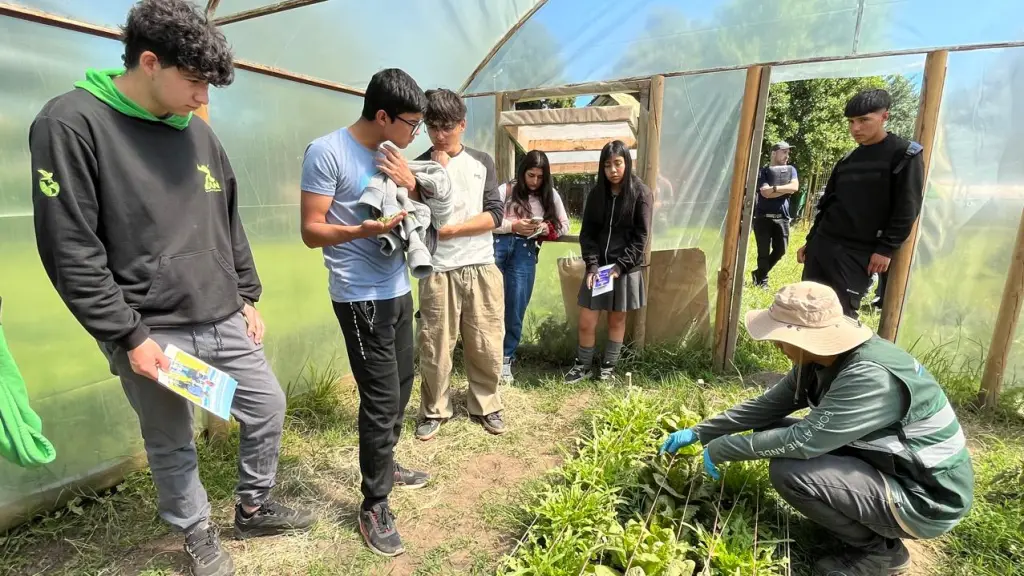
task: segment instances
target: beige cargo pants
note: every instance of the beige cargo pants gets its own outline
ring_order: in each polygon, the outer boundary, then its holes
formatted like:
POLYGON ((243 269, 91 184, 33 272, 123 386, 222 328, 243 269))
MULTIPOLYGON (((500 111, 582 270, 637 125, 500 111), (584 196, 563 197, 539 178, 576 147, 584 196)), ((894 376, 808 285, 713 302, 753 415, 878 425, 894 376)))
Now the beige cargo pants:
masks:
POLYGON ((450 392, 450 378, 452 370, 452 357, 457 340, 462 336, 468 383, 468 410, 472 416, 484 416, 503 409, 498 392, 502 361, 502 346, 504 334, 504 287, 503 276, 494 264, 465 267, 445 272, 437 272, 419 281, 419 343, 421 386, 420 418, 445 419, 454 416, 450 392))

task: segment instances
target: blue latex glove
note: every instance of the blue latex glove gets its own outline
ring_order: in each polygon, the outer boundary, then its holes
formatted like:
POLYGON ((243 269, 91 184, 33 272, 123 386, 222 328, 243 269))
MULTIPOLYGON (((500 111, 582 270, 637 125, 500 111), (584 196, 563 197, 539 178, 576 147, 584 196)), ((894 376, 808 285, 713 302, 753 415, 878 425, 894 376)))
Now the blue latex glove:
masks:
POLYGON ((695 443, 699 440, 698 436, 690 429, 685 429, 671 433, 660 448, 660 453, 668 452, 673 454, 682 448, 695 443))
POLYGON ((720 474, 716 466, 712 460, 708 449, 706 447, 703 452, 703 457, 705 472, 714 480, 720 480, 720 474))

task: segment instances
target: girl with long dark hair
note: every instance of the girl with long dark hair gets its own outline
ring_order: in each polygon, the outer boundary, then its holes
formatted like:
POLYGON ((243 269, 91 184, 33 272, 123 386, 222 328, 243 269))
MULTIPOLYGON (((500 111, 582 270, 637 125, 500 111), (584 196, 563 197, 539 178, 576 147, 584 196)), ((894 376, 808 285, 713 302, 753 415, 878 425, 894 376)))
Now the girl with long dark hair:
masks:
POLYGON ((596 330, 601 312, 608 312, 608 341, 597 377, 601 380, 612 380, 625 335, 627 312, 645 306, 647 297, 641 269, 644 263, 645 248, 650 231, 652 208, 650 191, 633 172, 630 150, 622 141, 616 140, 604 146, 600 156, 597 186, 589 193, 585 203, 580 241, 582 256, 587 268, 578 298, 580 313, 578 332, 579 342, 574 366, 566 376, 566 382, 575 382, 594 376, 592 367, 596 344, 596 330), (598 295, 592 294, 601 269, 611 265, 609 273, 613 286, 611 290, 598 295))
POLYGON ((504 277, 505 301, 505 333, 503 347, 502 380, 508 384, 512 382, 511 363, 522 336, 523 319, 532 294, 540 245, 543 240, 553 240, 568 232, 569 222, 560 197, 554 187, 548 158, 543 151, 535 150, 528 152, 518 167, 517 178, 499 188, 504 200, 504 218, 501 226, 494 231, 494 247, 496 262, 504 277))

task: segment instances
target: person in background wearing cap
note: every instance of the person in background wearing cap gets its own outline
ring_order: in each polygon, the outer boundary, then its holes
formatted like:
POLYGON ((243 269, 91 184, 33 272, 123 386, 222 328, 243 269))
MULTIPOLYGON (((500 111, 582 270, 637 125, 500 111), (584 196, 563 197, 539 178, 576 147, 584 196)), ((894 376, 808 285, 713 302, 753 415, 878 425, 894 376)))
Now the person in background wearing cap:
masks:
POLYGON ((870 287, 872 275, 887 272, 893 252, 906 240, 921 210, 924 168, 920 145, 887 132, 884 126, 893 100, 884 89, 863 90, 848 101, 844 114, 848 118, 850 134, 859 146, 836 164, 827 183, 805 245, 797 251, 797 261, 805 265, 802 280, 813 280, 829 285, 837 292, 846 314, 855 318, 862 299, 870 287))
POLYGON ((973 501, 973 470, 961 425, 941 388, 929 372, 907 352, 876 335, 858 321, 845 316, 839 299, 831 288, 814 282, 800 282, 780 289, 770 309, 750 311, 745 318, 752 339, 772 341, 795 365, 781 381, 763 393, 693 427, 670 434, 661 449, 671 453, 699 441, 704 447, 705 470, 717 480, 717 466, 730 461, 769 459, 770 483, 791 506, 838 538, 847 547, 841 555, 821 558, 814 566, 814 574, 829 576, 858 576, 899 574, 910 566, 910 553, 900 540, 934 538, 948 532, 968 513, 973 501), (807 408, 811 410, 804 418, 791 418, 790 413, 807 408))
POLYGON ((754 286, 767 287, 768 274, 785 253, 789 238, 789 224, 790 220, 789 205, 790 196, 800 190, 796 167, 788 164, 790 145, 784 141, 772 145, 769 165, 760 170, 758 178, 758 194, 756 198, 752 227, 757 247, 757 269, 751 272, 754 286))

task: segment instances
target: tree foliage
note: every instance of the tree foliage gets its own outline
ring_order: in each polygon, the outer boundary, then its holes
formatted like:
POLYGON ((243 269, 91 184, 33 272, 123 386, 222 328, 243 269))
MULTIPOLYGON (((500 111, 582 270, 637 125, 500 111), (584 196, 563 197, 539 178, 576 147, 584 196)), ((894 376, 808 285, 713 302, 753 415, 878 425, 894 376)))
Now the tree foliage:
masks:
POLYGON ((827 169, 856 145, 849 134, 846 120, 843 114, 846 102, 859 91, 866 88, 886 88, 894 99, 888 126, 889 131, 906 138, 912 138, 920 91, 904 76, 873 76, 857 78, 822 78, 775 84, 771 88, 767 107, 762 152, 764 163, 768 161, 771 144, 783 139, 793 146, 789 162, 796 166, 799 173, 808 175, 827 169))

